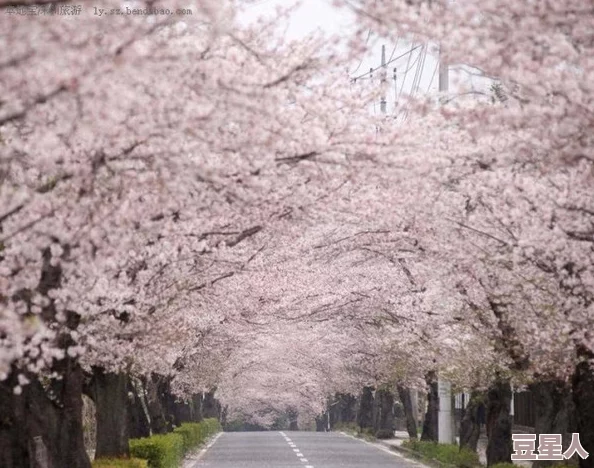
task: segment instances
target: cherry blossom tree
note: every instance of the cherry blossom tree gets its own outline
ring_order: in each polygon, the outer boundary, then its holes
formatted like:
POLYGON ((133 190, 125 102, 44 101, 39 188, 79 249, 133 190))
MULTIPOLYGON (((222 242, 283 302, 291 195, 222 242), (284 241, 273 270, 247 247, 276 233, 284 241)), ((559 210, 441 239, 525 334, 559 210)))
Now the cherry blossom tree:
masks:
MULTIPOLYGON (((425 146, 431 156, 428 160, 446 190, 458 194, 458 201, 448 199, 434 219, 447 216, 448 222, 437 225, 462 237, 469 264, 477 261, 477 248, 483 250, 482 273, 470 268, 471 277, 484 301, 482 307, 466 286, 460 292, 471 300, 467 304, 481 316, 485 310, 494 315, 501 338, 514 367, 531 367, 540 379, 572 380, 574 402, 582 415, 589 410, 587 391, 591 382, 592 338, 589 333, 592 326, 591 200, 588 195, 592 171, 592 35, 593 16, 591 6, 579 1, 518 3, 504 0, 488 2, 385 2, 347 1, 342 4, 356 12, 364 25, 385 34, 414 33, 440 44, 442 58, 448 63, 469 65, 494 81, 494 104, 456 105, 455 95, 440 112, 420 118, 406 130, 416 148, 425 146), (428 136, 442 128, 440 140, 428 136)), ((578 427, 586 446, 593 447, 591 425, 579 416, 578 427)))
MULTIPOLYGON (((3 466, 28 466, 30 438, 41 435, 55 466, 90 466, 82 445, 80 411, 82 389, 93 395, 105 426, 121 425, 131 376, 186 401, 212 391, 229 413, 269 427, 277 414, 298 414, 302 425, 324 413, 329 396, 385 385, 425 388, 427 376, 442 375, 459 387, 509 393, 509 382, 571 384, 583 446, 592 452, 591 405, 593 341, 592 330, 592 110, 592 10, 582 2, 443 1, 415 2, 348 0, 338 2, 357 13, 360 26, 383 34, 414 33, 440 43, 444 61, 469 65, 494 82, 493 100, 467 101, 451 95, 439 109, 430 101, 410 102, 407 123, 370 115, 366 106, 382 93, 353 87, 341 69, 351 54, 317 36, 290 43, 281 37, 278 17, 246 26, 235 20, 239 3, 201 0, 189 5, 167 0, 157 5, 179 13, 170 15, 98 14, 85 2, 79 15, 20 15, 12 9, 28 2, 0 2, 5 57, 0 64, 0 302, 0 409, 21 431, 0 430, 3 466), (52 418, 72 428, 70 439, 59 439, 49 426, 52 418), (190 8, 193 14, 180 16, 179 8, 190 8)), ((127 451, 127 436, 100 445, 100 455, 122 455, 127 451)), ((509 450, 490 444, 489 463, 508 459, 509 450)))
MULTIPOLYGON (((2 434, 15 449, 3 463, 10 467, 28 463, 29 447, 21 442, 41 433, 45 444, 52 447, 51 463, 88 467, 80 433, 80 397, 84 372, 91 373, 91 394, 101 401, 99 379, 110 388, 121 373, 170 375, 200 369, 192 359, 204 339, 226 319, 206 297, 213 286, 244 270, 263 247, 251 245, 251 238, 271 228, 294 210, 321 200, 333 186, 309 183, 321 163, 338 163, 350 156, 366 156, 370 122, 346 80, 335 74, 325 74, 316 89, 305 85, 320 70, 319 40, 268 45, 274 23, 251 28, 232 28, 233 6, 203 1, 194 5, 194 17, 114 15, 102 18, 88 9, 74 16, 39 15, 32 18, 18 13, 26 5, 2 3, 5 49, 11 51, 1 67, 3 100, 0 121, 2 136, 2 237, 1 293, 3 304, 0 364, 4 410, 16 421, 19 416, 10 409, 32 399, 56 414, 55 418, 73 425, 73 439, 57 441, 45 421, 23 425, 23 434, 2 434), (296 161, 316 160, 298 171, 287 171, 296 161), (356 114, 363 118, 350 121, 346 117, 356 114), (334 87, 338 79, 347 86, 334 87)), ((213 364, 208 374, 198 380, 178 376, 176 386, 181 393, 204 388, 222 370, 213 364)), ((225 342, 213 361, 224 355, 230 341, 225 342)), ((181 5, 167 1, 160 6, 174 10, 181 5)), ((113 450, 126 451, 125 439, 113 450)), ((126 387, 117 383, 122 401, 126 387)))

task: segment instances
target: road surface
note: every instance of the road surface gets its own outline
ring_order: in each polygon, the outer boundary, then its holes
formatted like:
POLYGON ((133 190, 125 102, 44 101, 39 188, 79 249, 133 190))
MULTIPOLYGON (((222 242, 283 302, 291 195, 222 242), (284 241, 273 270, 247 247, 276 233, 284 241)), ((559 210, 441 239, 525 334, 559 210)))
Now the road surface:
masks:
POLYGON ((222 434, 205 454, 191 465, 192 468, 389 468, 419 468, 419 464, 404 459, 392 453, 387 449, 383 450, 376 444, 370 444, 338 433, 304 432, 283 431, 285 432, 235 432, 222 434))

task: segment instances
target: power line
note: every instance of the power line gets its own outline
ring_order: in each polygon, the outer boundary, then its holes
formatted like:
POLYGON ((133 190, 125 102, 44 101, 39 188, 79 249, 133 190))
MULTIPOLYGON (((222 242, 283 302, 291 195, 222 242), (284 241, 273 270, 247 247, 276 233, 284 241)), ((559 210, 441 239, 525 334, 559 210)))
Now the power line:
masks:
POLYGON ((417 68, 418 77, 416 76, 417 80, 416 81, 416 88, 413 82, 413 88, 411 88, 411 96, 415 96, 413 95, 419 90, 420 84, 421 79, 424 72, 425 60, 426 60, 427 52, 428 47, 424 47, 422 52, 423 56, 417 68))
POLYGON ((437 71, 439 67, 439 61, 436 61, 436 64, 427 90, 426 94, 428 94, 430 92, 433 81, 435 77, 437 71))
POLYGON ((392 52, 389 59, 388 60, 388 64, 391 61, 397 48, 400 37, 398 36, 396 40, 396 42, 392 52))
POLYGON ((404 73, 402 81, 398 95, 399 99, 402 96, 403 90, 406 80, 408 72, 413 68, 419 59, 421 54, 419 53, 411 65, 410 62, 410 55, 408 60, 407 61, 406 69, 404 73))
MULTIPOLYGON (((393 62, 411 53, 415 50, 422 46, 420 45, 419 45, 400 55, 385 63, 387 64, 384 65, 388 65, 393 62)), ((380 66, 375 68, 371 68, 370 71, 358 76, 359 77, 352 78, 352 80, 357 80, 361 78, 371 74, 376 71, 383 67, 382 66, 381 64, 380 66)))
MULTIPOLYGON (((382 76, 381 80, 382 84, 386 82, 387 76, 387 66, 385 52, 385 45, 382 45, 382 55, 381 60, 382 72, 382 76)), ((386 114, 386 105, 387 103, 385 93, 384 93, 381 98, 381 110, 382 114, 386 114)))
MULTIPOLYGON (((368 42, 372 32, 371 27, 368 31, 367 37, 365 43, 366 46, 368 42)), ((363 62, 363 59, 361 59, 358 65, 354 71, 351 73, 356 73, 358 69, 359 69, 363 62)))
MULTIPOLYGON (((428 49, 428 45, 424 45, 423 49, 420 53, 416 61, 418 61, 410 92, 411 99, 419 89, 422 76, 423 75, 425 62, 428 49), (422 60, 418 60, 419 57, 422 60)), ((409 103, 406 104, 403 114, 403 120, 406 121, 408 116, 408 111, 409 103)))

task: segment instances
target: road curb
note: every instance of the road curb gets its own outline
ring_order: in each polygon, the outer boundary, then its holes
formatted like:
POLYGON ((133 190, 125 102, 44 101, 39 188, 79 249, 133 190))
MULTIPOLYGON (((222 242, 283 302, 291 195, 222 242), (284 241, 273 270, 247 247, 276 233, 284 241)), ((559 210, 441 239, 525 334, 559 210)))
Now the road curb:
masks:
POLYGON ((195 463, 201 460, 206 453, 216 442, 223 434, 223 432, 218 432, 215 436, 208 440, 207 444, 196 453, 189 456, 184 459, 183 464, 183 468, 193 468, 196 466, 195 463))
MULTIPOLYGON (((406 459, 413 459, 418 462, 426 466, 434 468, 460 468, 459 466, 445 463, 440 461, 436 459, 427 457, 413 450, 404 447, 391 445, 384 442, 379 442, 383 445, 388 447, 392 450, 400 453, 404 455, 407 455, 406 459)), ((484 467, 484 465, 478 465, 474 468, 479 468, 484 467)))
POLYGON ((412 459, 412 460, 434 468, 459 468, 454 465, 446 464, 435 459, 428 458, 417 452, 413 450, 404 447, 391 445, 384 442, 379 442, 383 445, 387 447, 392 451, 400 453, 408 459, 412 459))
POLYGON ((401 458, 415 465, 426 468, 455 468, 448 465, 439 467, 427 463, 425 459, 418 457, 416 452, 403 448, 391 445, 384 442, 380 439, 376 439, 375 441, 368 441, 355 435, 347 433, 341 431, 340 434, 373 446, 378 449, 385 451, 393 455, 401 458))

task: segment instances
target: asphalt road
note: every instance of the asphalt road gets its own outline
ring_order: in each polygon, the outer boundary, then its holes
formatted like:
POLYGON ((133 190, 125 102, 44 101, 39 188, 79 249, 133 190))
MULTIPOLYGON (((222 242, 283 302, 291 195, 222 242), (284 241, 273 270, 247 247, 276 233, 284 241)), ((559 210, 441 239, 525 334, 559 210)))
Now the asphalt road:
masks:
POLYGON ((193 464, 191 468, 344 468, 418 468, 419 464, 404 459, 374 445, 338 433, 302 432, 243 432, 223 433, 214 444, 200 459, 193 464))

